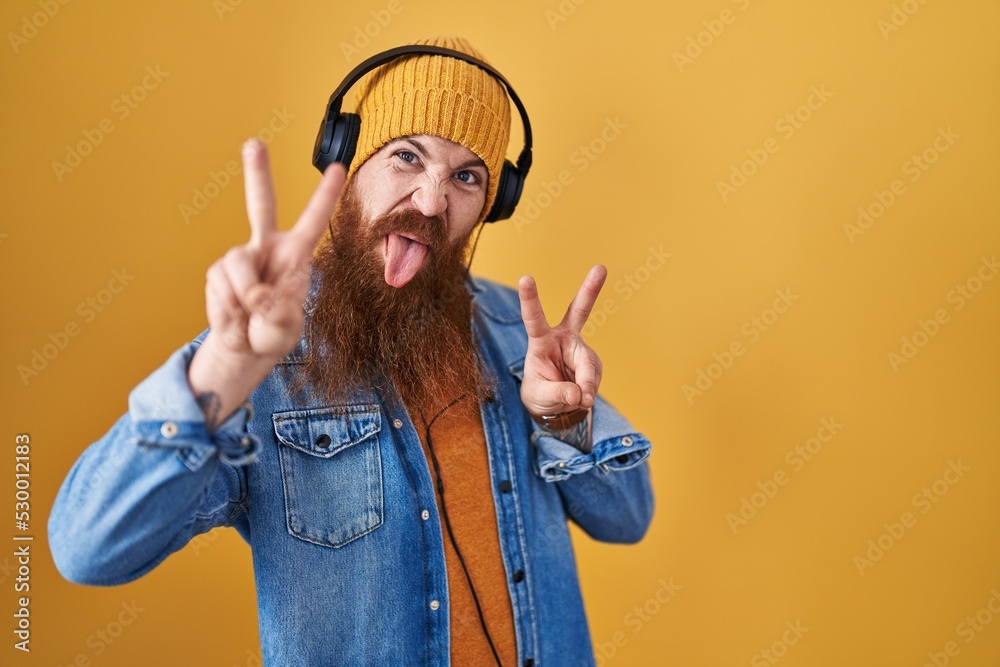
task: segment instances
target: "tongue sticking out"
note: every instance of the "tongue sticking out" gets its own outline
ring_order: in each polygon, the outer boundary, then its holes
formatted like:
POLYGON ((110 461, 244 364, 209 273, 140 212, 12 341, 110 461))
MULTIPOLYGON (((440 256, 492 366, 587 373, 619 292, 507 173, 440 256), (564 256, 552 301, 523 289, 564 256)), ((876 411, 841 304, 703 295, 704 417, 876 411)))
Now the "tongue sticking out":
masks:
POLYGON ((384 280, 390 285, 397 288, 401 288, 411 280, 423 264, 429 250, 428 246, 397 234, 389 234, 386 238, 384 250, 385 267, 384 280))

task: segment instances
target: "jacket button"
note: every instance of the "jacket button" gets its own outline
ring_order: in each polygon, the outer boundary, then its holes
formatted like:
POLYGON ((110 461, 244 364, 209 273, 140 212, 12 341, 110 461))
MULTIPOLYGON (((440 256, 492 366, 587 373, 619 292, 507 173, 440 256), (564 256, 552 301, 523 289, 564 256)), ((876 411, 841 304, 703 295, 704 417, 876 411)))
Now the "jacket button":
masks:
POLYGON ((514 582, 519 583, 524 580, 525 574, 523 570, 519 569, 513 573, 513 578, 514 582))
POLYGON ((403 425, 403 423, 401 419, 397 418, 393 420, 393 424, 395 428, 400 429, 403 425))
POLYGON ((316 440, 316 443, 319 447, 324 448, 328 447, 331 443, 331 439, 329 435, 324 433, 318 436, 316 440))
POLYGON ((510 493, 512 490, 512 483, 508 480, 501 480, 498 485, 499 488, 502 493, 510 493))
POLYGON ((171 421, 167 421, 162 424, 160 430, 161 435, 165 438, 169 439, 175 437, 178 432, 178 428, 176 424, 171 421))
POLYGON ((629 436, 624 436, 621 441, 622 445, 627 447, 632 445, 633 441, 631 437, 629 436))
POLYGON ((440 604, 438 600, 432 600, 429 605, 431 610, 437 610, 440 606, 440 604))

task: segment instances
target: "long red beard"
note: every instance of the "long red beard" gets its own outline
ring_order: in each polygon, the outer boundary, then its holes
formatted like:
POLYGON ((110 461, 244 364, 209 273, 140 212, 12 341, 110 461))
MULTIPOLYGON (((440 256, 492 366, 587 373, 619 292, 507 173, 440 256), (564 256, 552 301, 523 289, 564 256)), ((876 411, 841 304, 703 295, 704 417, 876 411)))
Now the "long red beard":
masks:
POLYGON ((412 209, 366 222, 352 180, 345 189, 335 216, 336 224, 332 241, 323 243, 312 262, 320 283, 308 305, 304 334, 309 349, 302 377, 320 389, 326 399, 333 403, 345 401, 354 391, 374 388, 381 393, 389 392, 393 383, 404 401, 431 408, 463 394, 485 396, 491 389, 480 366, 471 331, 471 298, 465 285, 469 275, 463 259, 468 236, 448 244, 445 222, 438 218, 429 219, 412 209), (385 283, 382 251, 387 233, 410 232, 426 238, 431 249, 423 266, 407 284, 398 289, 385 283))

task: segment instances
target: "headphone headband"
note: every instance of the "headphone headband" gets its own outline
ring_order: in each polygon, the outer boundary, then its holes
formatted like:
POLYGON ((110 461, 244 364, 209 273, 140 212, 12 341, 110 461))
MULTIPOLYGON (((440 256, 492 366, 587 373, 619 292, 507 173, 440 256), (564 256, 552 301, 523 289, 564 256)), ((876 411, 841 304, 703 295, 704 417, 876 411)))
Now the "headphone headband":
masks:
POLYGON ((413 55, 436 55, 454 58, 478 67, 502 83, 509 99, 513 102, 520 115, 524 131, 524 146, 515 165, 505 158, 499 174, 490 174, 497 179, 496 194, 491 208, 484 219, 487 223, 511 217, 520 197, 525 179, 532 162, 532 134, 527 112, 516 93, 504 76, 484 61, 459 51, 442 47, 427 45, 408 45, 394 48, 371 56, 355 67, 332 93, 314 145, 313 163, 322 173, 332 162, 340 162, 349 168, 354 157, 362 122, 357 113, 341 113, 343 97, 364 75, 380 66, 400 58, 413 55))
POLYGON ((532 133, 527 112, 513 88, 503 75, 487 63, 479 59, 459 51, 442 47, 427 45, 412 45, 396 47, 373 55, 356 66, 333 92, 328 102, 326 118, 334 118, 340 113, 344 94, 366 74, 382 65, 407 55, 437 55, 455 58, 480 67, 502 83, 518 111, 524 128, 524 146, 517 160, 517 169, 524 177, 531 166, 532 133))

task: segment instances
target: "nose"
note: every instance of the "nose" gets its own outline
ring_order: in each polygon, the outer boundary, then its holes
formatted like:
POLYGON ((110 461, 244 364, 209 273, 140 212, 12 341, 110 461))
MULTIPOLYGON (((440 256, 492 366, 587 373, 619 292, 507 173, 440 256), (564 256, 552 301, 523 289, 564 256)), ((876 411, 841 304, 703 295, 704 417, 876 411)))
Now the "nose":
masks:
POLYGON ((443 215, 447 208, 446 185, 433 178, 425 178, 415 190, 412 195, 412 201, 416 209, 420 211, 425 217, 433 217, 443 215))

